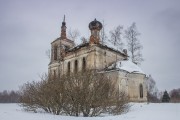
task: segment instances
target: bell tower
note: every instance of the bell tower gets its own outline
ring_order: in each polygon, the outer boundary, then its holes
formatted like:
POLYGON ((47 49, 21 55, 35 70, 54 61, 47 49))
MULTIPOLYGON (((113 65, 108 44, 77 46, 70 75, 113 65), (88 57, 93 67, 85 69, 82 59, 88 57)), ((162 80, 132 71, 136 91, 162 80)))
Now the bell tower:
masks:
MULTIPOLYGON (((64 16, 61 28, 60 41, 60 45, 61 51, 65 51, 73 47, 74 47, 75 44, 73 43, 75 42, 67 38, 66 33, 66 27, 67 29, 65 19, 65 14, 64 16)), ((64 56, 63 54, 62 56, 64 56)))
POLYGON ((64 57, 67 50, 73 47, 74 47, 74 41, 71 40, 67 38, 66 33, 67 26, 66 28, 66 26, 65 15, 64 15, 61 27, 60 37, 54 40, 51 44, 51 62, 49 63, 54 63, 54 62, 56 63, 63 59, 63 57, 64 57))
POLYGON ((66 52, 71 48, 75 46, 74 41, 71 40, 67 38, 66 33, 67 26, 66 28, 66 26, 65 15, 64 15, 62 23, 61 28, 60 36, 51 43, 51 60, 50 60, 48 72, 53 75, 56 76, 60 75, 61 70, 62 66, 61 60, 62 61, 63 61, 65 56, 66 56, 66 52))

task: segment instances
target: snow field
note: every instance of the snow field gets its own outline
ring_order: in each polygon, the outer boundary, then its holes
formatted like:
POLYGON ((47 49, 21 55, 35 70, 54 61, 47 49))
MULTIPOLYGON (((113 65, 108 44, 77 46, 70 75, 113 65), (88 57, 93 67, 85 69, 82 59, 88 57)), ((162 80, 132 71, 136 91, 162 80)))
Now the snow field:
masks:
POLYGON ((70 116, 54 115, 47 113, 38 113, 28 112, 24 111, 22 107, 21 107, 17 104, 0 104, 0 120, 180 120, 180 103, 149 103, 151 104, 143 103, 131 103, 132 105, 129 112, 125 114, 113 116, 111 115, 107 115, 103 117, 78 117, 70 116))

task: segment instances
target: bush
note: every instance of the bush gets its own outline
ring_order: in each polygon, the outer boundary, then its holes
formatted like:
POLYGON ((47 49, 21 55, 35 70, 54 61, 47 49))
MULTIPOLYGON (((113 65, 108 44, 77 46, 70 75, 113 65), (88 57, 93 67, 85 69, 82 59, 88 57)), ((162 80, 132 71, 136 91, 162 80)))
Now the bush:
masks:
POLYGON ((21 90, 21 105, 27 109, 27 110, 31 110, 35 111, 39 108, 43 109, 47 112, 52 113, 57 115, 62 114, 73 116, 78 116, 82 113, 84 117, 91 116, 97 116, 103 113, 116 114, 120 114, 127 111, 129 107, 128 102, 128 98, 124 92, 121 92, 117 90, 114 83, 109 80, 106 76, 101 73, 97 73, 94 71, 87 71, 85 72, 81 72, 74 74, 64 75, 60 77, 56 77, 51 75, 48 78, 48 76, 40 82, 36 82, 28 83, 23 86, 21 90))

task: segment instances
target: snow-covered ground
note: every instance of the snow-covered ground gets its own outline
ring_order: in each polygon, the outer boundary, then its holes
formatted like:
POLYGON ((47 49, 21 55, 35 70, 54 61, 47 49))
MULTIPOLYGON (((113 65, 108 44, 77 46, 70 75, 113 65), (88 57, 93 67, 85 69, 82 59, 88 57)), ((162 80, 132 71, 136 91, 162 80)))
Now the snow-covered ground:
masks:
POLYGON ((21 107, 16 104, 0 104, 0 120, 180 120, 180 103, 176 104, 170 103, 165 103, 157 104, 159 103, 154 104, 152 103, 148 104, 144 103, 132 103, 133 105, 128 113, 121 115, 114 116, 96 117, 78 117, 54 115, 46 113, 37 113, 27 112, 23 110, 22 109, 21 107))

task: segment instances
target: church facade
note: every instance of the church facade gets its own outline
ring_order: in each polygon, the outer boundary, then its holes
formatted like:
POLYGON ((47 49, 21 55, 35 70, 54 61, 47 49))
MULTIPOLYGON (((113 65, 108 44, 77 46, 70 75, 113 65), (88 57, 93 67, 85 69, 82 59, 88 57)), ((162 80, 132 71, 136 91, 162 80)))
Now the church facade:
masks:
POLYGON ((135 64, 128 60, 127 50, 123 50, 123 52, 121 52, 105 45, 101 44, 100 40, 100 36, 99 33, 102 28, 103 27, 101 23, 95 19, 95 20, 89 23, 89 28, 91 32, 91 36, 89 37, 89 41, 76 46, 75 45, 73 41, 67 38, 66 33, 66 26, 65 17, 62 23, 60 37, 55 40, 51 43, 51 59, 49 65, 48 72, 54 75, 59 76, 65 74, 72 73, 70 72, 74 73, 88 69, 95 69, 107 75, 112 81, 116 83, 117 87, 120 91, 124 91, 129 97, 130 101, 142 102, 147 101, 147 91, 145 83, 146 77, 142 70, 135 64))

